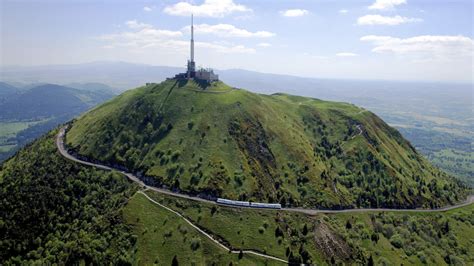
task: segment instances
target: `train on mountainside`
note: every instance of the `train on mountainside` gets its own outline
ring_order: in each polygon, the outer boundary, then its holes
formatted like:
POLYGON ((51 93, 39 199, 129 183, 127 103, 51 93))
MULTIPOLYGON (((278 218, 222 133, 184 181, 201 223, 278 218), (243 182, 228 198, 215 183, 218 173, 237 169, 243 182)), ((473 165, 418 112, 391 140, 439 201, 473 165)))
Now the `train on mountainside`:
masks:
POLYGON ((273 203, 259 203, 244 201, 238 201, 220 198, 219 197, 216 201, 218 204, 231 206, 242 207, 258 208, 277 209, 282 209, 281 204, 273 203))

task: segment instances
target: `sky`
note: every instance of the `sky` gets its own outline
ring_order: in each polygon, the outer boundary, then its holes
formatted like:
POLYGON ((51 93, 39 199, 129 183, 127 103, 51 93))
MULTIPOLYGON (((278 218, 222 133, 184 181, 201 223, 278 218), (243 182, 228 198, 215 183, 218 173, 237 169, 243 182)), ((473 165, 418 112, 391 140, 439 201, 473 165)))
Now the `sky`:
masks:
POLYGON ((20 66, 85 63, 99 61, 120 61, 153 65, 185 67, 189 55, 190 15, 194 13, 196 52, 195 58, 198 66, 220 69, 245 69, 263 72, 321 78, 407 80, 473 82, 474 71, 473 0, 467 0, 237 0, 132 0, 128 1, 122 0, 1 0, 0 5, 0 66, 20 65, 20 66))

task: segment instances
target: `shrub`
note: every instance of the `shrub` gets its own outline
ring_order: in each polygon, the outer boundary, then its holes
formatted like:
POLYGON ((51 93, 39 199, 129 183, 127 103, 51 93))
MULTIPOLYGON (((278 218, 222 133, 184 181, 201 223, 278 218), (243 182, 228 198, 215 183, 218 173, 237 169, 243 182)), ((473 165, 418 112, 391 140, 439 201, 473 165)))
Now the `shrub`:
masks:
POLYGON ((346 227, 345 225, 346 229, 351 229, 352 227, 352 225, 349 219, 348 221, 347 219, 346 223, 346 227))
POLYGON ((390 242, 393 246, 397 248, 401 248, 403 246, 403 242, 401 236, 397 234, 393 235, 390 239, 390 242))
POLYGON ((172 262, 172 266, 178 266, 179 264, 176 254, 173 258, 172 262))
POLYGON ((307 225, 305 222, 303 229, 302 230, 302 234, 306 236, 307 235, 309 230, 308 229, 307 225))
POLYGON ((387 238, 391 238, 393 235, 395 231, 394 226, 391 224, 384 224, 383 227, 383 235, 387 238))
POLYGON ((371 240, 376 243, 378 242, 379 238, 378 233, 373 233, 371 236, 371 240))
POLYGON ((171 160, 174 162, 177 162, 175 161, 179 158, 180 154, 180 151, 174 151, 171 156, 171 160))
POLYGON ((191 241, 191 248, 194 252, 195 251, 200 247, 201 242, 199 238, 193 238, 191 241))
POLYGON ((189 121, 187 125, 189 130, 193 130, 192 129, 194 125, 194 123, 195 122, 191 121, 190 122, 189 121))
POLYGON ((423 264, 426 264, 427 262, 426 256, 424 252, 422 251, 421 251, 417 253, 417 256, 423 264))
POLYGON ((275 237, 283 237, 284 235, 283 231, 282 230, 278 225, 275 230, 275 237))
POLYGON ((267 221, 264 221, 263 226, 266 230, 267 229, 269 225, 267 221))
POLYGON ((184 226, 178 226, 178 229, 181 234, 186 235, 188 232, 187 228, 184 226))

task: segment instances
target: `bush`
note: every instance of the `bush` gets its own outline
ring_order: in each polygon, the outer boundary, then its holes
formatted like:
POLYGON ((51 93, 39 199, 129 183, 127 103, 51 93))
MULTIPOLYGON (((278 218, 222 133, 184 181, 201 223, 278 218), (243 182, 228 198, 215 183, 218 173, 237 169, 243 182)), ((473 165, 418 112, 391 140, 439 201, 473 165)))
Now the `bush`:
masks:
POLYGON ((282 230, 278 225, 275 230, 275 237, 283 237, 284 235, 283 231, 282 230))
POLYGON ((267 229, 269 225, 267 221, 264 221, 263 226, 266 230, 267 229))
POLYGON ((427 262, 425 253, 422 251, 421 251, 417 253, 417 256, 423 264, 426 264, 427 262))
POLYGON ((174 151, 171 156, 171 160, 174 162, 176 162, 180 155, 180 151, 174 151))
POLYGON ((187 125, 189 130, 193 130, 192 129, 194 125, 194 123, 195 122, 191 121, 190 122, 189 121, 187 125))
POLYGON ((383 227, 383 235, 387 238, 391 238, 393 235, 395 231, 394 226, 391 224, 384 224, 383 227))
POLYGON ((191 248, 194 252, 195 251, 200 247, 201 242, 199 238, 193 238, 191 241, 191 248))
POLYGON ((395 247, 398 248, 402 248, 403 244, 403 242, 401 236, 397 234, 393 235, 390 239, 390 243, 395 247))

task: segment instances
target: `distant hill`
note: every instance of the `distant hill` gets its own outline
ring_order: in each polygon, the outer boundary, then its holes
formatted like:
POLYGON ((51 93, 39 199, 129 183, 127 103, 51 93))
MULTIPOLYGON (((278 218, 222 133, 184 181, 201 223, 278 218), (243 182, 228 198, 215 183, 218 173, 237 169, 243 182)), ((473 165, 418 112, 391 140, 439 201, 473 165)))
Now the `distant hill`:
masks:
POLYGON ((65 86, 77 89, 89 91, 106 93, 111 94, 116 94, 118 93, 118 89, 110 87, 110 86, 100 83, 71 83, 63 85, 65 86))
POLYGON ((10 97, 14 96, 15 94, 19 93, 19 89, 13 86, 3 82, 0 82, 0 104, 4 102, 10 97))
POLYGON ((203 91, 199 85, 193 82, 169 80, 159 84, 142 87, 127 92, 87 113, 76 121, 67 136, 68 144, 79 153, 91 159, 124 166, 149 177, 148 181, 187 193, 266 202, 279 202, 285 205, 334 208, 345 207, 399 207, 403 208, 444 205, 464 198, 463 189, 455 180, 429 164, 400 134, 371 112, 350 104, 330 102, 284 94, 264 95, 234 89, 221 82, 215 84, 203 91))
POLYGON ((173 76, 177 73, 183 72, 185 68, 161 66, 154 66, 121 62, 95 62, 86 64, 68 65, 37 66, 25 67, 0 67, 0 76, 5 81, 10 81, 34 83, 52 83, 59 84, 82 83, 100 83, 123 90, 139 86, 147 82, 159 82, 173 76))
POLYGON ((20 88, 12 87, 14 86, 0 84, 1 88, 7 88, 3 91, 9 91, 8 96, 0 97, 0 162, 7 158, 20 148, 58 125, 67 121, 98 104, 110 99, 114 94, 110 92, 102 90, 103 86, 95 91, 90 90, 78 89, 51 84, 33 85, 25 85, 20 88))
POLYGON ((87 91, 74 89, 62 86, 50 84, 46 84, 35 87, 15 96, 0 104, 1 113, 0 114, 0 120, 33 120, 54 117, 68 116, 72 114, 77 114, 82 112, 93 106, 110 98, 111 94, 100 92, 87 91))
POLYGON ((16 93, 20 90, 19 89, 13 86, 3 82, 0 82, 0 95, 7 95, 16 93))

